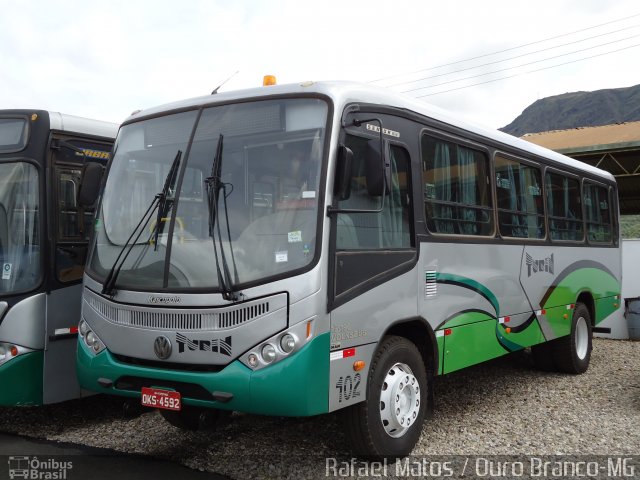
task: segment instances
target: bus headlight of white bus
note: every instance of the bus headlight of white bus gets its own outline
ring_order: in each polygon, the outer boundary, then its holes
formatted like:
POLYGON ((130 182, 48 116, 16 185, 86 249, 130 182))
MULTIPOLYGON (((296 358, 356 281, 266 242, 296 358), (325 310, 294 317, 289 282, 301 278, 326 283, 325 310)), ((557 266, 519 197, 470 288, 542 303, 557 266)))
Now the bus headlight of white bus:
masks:
POLYGON ((313 338, 313 325, 315 316, 305 321, 299 323, 283 332, 281 332, 262 342, 240 357, 240 361, 253 370, 257 370, 273 364, 285 358, 299 350, 313 338))
POLYGON ((78 331, 82 341, 84 342, 86 346, 90 348, 94 354, 98 354, 106 348, 102 341, 99 338, 91 329, 87 322, 85 320, 81 320, 78 327, 78 331))
POLYGON ((18 357, 19 355, 33 351, 33 350, 24 347, 9 343, 4 342, 0 342, 0 367, 6 363, 14 358, 18 357))

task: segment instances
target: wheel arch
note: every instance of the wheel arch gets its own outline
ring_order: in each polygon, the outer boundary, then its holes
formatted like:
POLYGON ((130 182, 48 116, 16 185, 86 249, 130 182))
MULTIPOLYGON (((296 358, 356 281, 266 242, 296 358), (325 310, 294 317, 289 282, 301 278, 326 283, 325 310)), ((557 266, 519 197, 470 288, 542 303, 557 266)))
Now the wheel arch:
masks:
POLYGON ((426 320, 421 317, 415 317, 413 318, 403 319, 392 323, 382 335, 379 341, 379 344, 384 337, 391 335, 403 337, 415 344, 419 351, 423 359, 427 373, 431 377, 435 376, 439 366, 439 360, 437 343, 434 331, 426 320))
POLYGON ((584 304, 589 312, 590 316, 591 324, 592 327, 596 325, 596 315, 595 300, 591 291, 586 290, 581 292, 580 292, 576 300, 576 304, 580 303, 584 304))

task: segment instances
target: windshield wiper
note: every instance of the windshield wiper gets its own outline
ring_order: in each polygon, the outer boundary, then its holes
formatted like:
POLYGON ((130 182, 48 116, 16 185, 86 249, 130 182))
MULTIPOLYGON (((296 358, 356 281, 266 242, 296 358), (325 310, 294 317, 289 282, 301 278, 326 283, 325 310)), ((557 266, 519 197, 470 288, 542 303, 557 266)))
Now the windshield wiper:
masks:
POLYGON ((175 200, 175 186, 177 179, 180 161, 182 153, 179 149, 175 157, 165 181, 162 191, 156 196, 159 200, 157 219, 153 234, 154 236, 154 251, 157 251, 158 245, 158 238, 164 228, 164 223, 167 214, 170 210, 175 200))
POLYGON ((128 256, 144 231, 144 227, 149 221, 153 215, 156 209, 158 209, 158 220, 154 228, 152 235, 155 241, 155 248, 157 248, 157 241, 161 227, 161 219, 165 217, 174 200, 174 197, 169 198, 170 190, 174 189, 181 157, 183 152, 178 150, 171 167, 166 178, 162 191, 155 195, 153 200, 124 244, 121 249, 105 280, 101 293, 110 296, 114 294, 116 281, 122 267, 128 256), (133 241, 131 240, 138 231, 137 237, 133 241))
POLYGON ((233 186, 227 194, 227 184, 223 183, 221 179, 221 173, 223 142, 224 136, 220 134, 217 145, 216 151, 212 165, 211 175, 205 179, 208 204, 209 222, 209 235, 212 239, 214 250, 218 280, 221 289, 222 295, 225 300, 236 301, 240 299, 240 295, 234 292, 231 275, 227 261, 221 234, 220 226, 220 222, 215 222, 218 218, 218 206, 221 189, 223 193, 223 201, 227 230, 228 239, 235 275, 235 280, 238 284, 238 275, 233 250, 228 215, 227 198, 233 190, 233 186), (220 256, 218 256, 218 242, 220 249, 220 256), (218 240, 216 242, 216 224, 218 240), (222 268, 219 266, 222 262, 222 268))

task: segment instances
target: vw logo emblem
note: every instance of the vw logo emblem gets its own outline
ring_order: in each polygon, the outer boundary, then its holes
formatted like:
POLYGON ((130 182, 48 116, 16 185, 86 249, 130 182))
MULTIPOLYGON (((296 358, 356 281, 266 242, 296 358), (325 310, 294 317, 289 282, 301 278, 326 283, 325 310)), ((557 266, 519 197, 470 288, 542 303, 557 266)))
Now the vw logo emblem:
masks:
POLYGON ((166 336, 160 336, 155 339, 154 344, 154 351, 157 357, 163 360, 165 360, 170 357, 172 350, 172 346, 170 341, 166 336))

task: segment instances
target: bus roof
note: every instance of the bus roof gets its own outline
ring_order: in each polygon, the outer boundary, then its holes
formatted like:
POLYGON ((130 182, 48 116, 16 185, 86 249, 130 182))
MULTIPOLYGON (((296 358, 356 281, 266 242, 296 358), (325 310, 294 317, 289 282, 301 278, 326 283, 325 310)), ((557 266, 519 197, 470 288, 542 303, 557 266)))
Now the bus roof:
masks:
POLYGON ((0 116, 9 116, 13 115, 28 116, 35 114, 41 116, 46 113, 49 118, 49 128, 52 130, 90 135, 112 139, 116 137, 118 131, 119 125, 115 123, 97 120, 71 115, 40 109, 0 109, 0 116))
POLYGON ((114 123, 65 114, 57 112, 48 112, 50 120, 50 128, 54 130, 92 135, 110 138, 116 138, 119 125, 114 123))
POLYGON ((446 110, 388 89, 354 82, 334 81, 325 81, 321 82, 305 82, 294 84, 278 85, 226 92, 184 100, 155 107, 132 114, 124 123, 167 112, 205 105, 213 105, 243 99, 264 97, 276 95, 317 93, 325 95, 333 99, 336 109, 336 114, 340 115, 344 106, 350 103, 366 103, 401 108, 476 134, 516 149, 549 159, 562 165, 587 172, 609 180, 615 180, 610 173, 561 154, 497 130, 462 120, 446 110))

